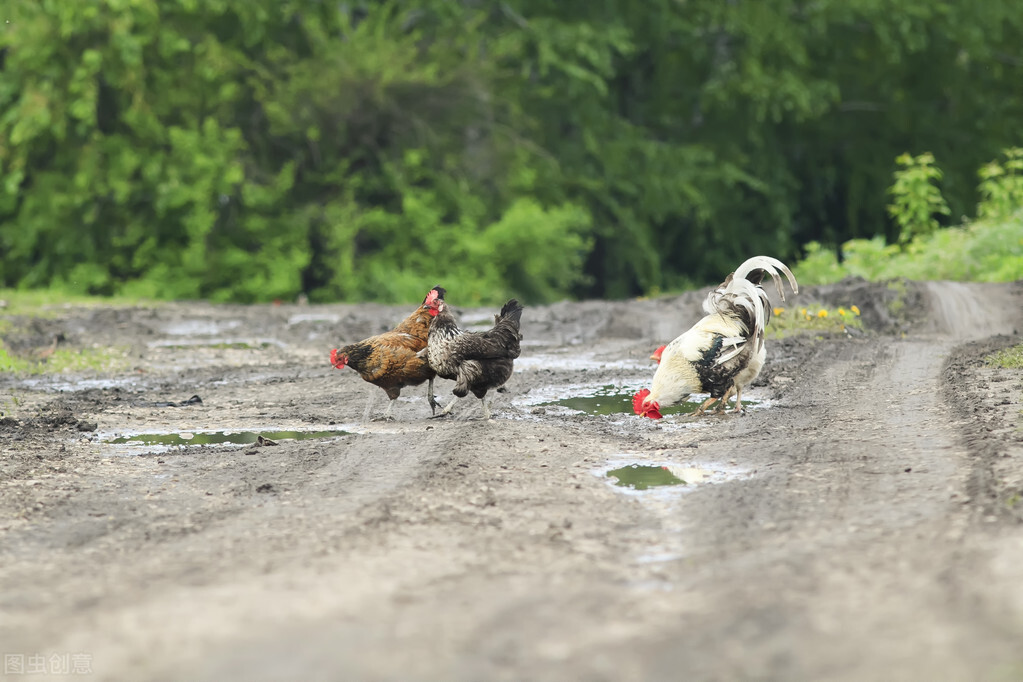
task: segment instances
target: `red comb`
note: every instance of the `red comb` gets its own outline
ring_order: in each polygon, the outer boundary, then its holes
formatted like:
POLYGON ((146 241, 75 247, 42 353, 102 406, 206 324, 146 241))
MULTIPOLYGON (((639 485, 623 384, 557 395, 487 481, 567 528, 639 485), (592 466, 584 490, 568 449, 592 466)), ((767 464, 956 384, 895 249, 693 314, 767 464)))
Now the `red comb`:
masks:
POLYGON ((659 406, 656 402, 652 402, 644 406, 644 400, 650 393, 650 389, 643 389, 633 396, 633 405, 634 411, 637 415, 646 416, 652 419, 660 419, 662 416, 659 411, 659 406))
POLYGON ((667 345, 660 345, 654 352, 651 356, 651 359, 653 359, 660 363, 662 356, 663 352, 667 345))
POLYGON ((342 369, 346 366, 347 358, 338 359, 338 349, 332 349, 330 356, 330 360, 332 365, 338 369, 342 369))
POLYGON ((436 289, 432 289, 427 295, 424 301, 424 305, 428 305, 432 303, 436 300, 438 296, 438 292, 436 289))

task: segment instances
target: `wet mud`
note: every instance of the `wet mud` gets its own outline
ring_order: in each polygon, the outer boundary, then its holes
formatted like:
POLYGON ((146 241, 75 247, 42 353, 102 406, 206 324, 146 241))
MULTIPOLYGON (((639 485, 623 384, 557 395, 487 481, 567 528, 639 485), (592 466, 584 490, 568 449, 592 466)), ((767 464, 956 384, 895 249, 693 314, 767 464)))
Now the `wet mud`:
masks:
MULTIPOLYGON (((388 329, 408 311, 381 305, 214 306, 197 302, 132 308, 58 307, 34 319, 4 316, 3 338, 10 349, 102 350, 111 360, 99 369, 0 378, 0 652, 22 656, 86 655, 95 680, 354 679, 1014 680, 1023 671, 1023 375, 984 366, 989 352, 1021 342, 1023 285, 849 282, 806 290, 786 305, 859 306, 864 330, 769 340, 767 366, 750 390, 747 414, 668 414, 657 422, 632 415, 625 402, 655 371, 649 354, 697 320, 701 293, 639 301, 592 301, 527 307, 522 320, 523 352, 505 392, 494 394, 494 420, 482 421, 479 400, 464 398, 448 419, 432 419, 424 386, 404 390, 387 421, 376 421, 388 403, 383 391, 329 365, 329 349, 388 329)), ((466 325, 485 325, 494 310, 455 309, 466 325)), ((437 381, 438 398, 446 403, 453 383, 437 381)))

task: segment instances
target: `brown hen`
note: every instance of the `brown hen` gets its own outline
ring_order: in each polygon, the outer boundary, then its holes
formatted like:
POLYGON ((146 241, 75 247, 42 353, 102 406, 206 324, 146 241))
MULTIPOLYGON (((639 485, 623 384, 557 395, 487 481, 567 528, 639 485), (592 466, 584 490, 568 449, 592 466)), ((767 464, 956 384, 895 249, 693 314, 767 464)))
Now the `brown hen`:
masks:
POLYGON ((389 398, 388 408, 379 419, 388 420, 395 400, 399 397, 402 388, 428 382, 428 400, 434 414, 438 405, 435 399, 433 388, 435 373, 425 358, 418 357, 417 353, 426 347, 429 331, 445 292, 444 288, 436 286, 427 295, 419 308, 392 330, 331 351, 331 364, 339 370, 347 366, 355 370, 362 379, 383 389, 389 398))

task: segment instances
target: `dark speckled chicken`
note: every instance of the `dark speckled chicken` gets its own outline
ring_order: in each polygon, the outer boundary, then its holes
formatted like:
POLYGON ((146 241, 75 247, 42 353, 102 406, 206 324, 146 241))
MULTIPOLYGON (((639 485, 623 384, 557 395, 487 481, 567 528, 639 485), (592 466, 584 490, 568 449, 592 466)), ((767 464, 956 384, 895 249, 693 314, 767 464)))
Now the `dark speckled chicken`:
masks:
POLYGON ((427 357, 430 365, 441 378, 454 380, 456 384, 453 392, 456 397, 441 413, 446 415, 457 400, 471 392, 483 402, 483 419, 491 419, 490 407, 485 398, 489 390, 499 388, 511 377, 514 359, 519 356, 521 335, 518 329, 523 308, 514 298, 507 302, 495 317, 494 328, 484 332, 465 331, 458 327, 445 302, 440 301, 437 315, 431 327, 426 350, 421 354, 427 357))

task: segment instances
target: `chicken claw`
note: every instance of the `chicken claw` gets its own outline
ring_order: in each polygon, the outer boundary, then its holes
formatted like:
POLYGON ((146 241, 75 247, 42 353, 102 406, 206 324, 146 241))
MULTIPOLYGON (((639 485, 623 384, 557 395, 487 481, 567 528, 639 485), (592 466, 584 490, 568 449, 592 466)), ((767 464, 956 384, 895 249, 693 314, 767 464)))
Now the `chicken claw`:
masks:
POLYGON ((710 406, 718 398, 710 397, 702 403, 694 412, 694 415, 703 415, 708 406, 710 406))
POLYGON ((428 393, 427 395, 431 410, 433 416, 437 416, 436 409, 440 407, 440 403, 436 400, 433 385, 434 379, 430 377, 428 385, 428 393))

